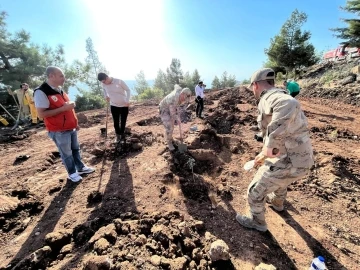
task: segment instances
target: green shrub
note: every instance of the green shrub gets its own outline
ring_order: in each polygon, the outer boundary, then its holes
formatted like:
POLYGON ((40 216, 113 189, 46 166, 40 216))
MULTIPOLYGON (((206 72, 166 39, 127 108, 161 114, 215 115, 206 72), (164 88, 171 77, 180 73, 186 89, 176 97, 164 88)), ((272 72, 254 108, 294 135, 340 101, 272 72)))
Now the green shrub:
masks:
POLYGON ((105 100, 102 96, 94 95, 88 92, 86 92, 81 96, 77 95, 75 100, 76 106, 76 110, 77 112, 82 111, 97 109, 103 108, 105 106, 106 102, 105 100))
POLYGON ((149 88, 147 89, 145 89, 142 93, 137 96, 137 99, 141 101, 152 99, 161 99, 163 96, 163 90, 156 88, 153 89, 149 88))

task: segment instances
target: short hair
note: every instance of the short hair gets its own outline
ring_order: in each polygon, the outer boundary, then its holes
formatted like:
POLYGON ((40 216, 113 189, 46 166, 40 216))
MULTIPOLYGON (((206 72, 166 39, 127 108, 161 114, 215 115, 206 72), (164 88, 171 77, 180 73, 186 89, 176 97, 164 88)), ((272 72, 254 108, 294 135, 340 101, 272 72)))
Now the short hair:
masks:
POLYGON ((108 76, 106 73, 101 72, 99 73, 98 74, 98 80, 101 81, 105 80, 108 76))
POLYGON ((48 77, 51 75, 49 74, 51 74, 58 70, 62 70, 61 69, 55 66, 48 66, 46 69, 45 73, 47 78, 48 77))
POLYGON ((203 84, 203 81, 199 81, 198 84, 203 84))
POLYGON ((265 81, 272 86, 275 86, 275 80, 271 79, 265 81))

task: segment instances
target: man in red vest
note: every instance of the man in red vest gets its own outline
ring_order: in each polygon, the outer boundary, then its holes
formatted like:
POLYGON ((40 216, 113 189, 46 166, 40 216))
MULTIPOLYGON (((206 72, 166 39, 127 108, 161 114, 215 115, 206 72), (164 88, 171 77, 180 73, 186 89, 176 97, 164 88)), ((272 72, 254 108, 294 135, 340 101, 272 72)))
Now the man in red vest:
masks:
POLYGON ((78 121, 74 109, 75 105, 74 101, 70 101, 68 96, 61 88, 65 81, 65 77, 61 68, 49 66, 46 70, 47 81, 45 82, 34 91, 34 100, 37 111, 39 117, 44 118, 44 122, 49 136, 55 143, 60 153, 63 163, 65 166, 68 173, 68 179, 74 182, 82 180, 81 174, 86 174, 94 172, 95 169, 85 166, 81 160, 80 151, 77 135, 77 130, 79 130, 78 121))

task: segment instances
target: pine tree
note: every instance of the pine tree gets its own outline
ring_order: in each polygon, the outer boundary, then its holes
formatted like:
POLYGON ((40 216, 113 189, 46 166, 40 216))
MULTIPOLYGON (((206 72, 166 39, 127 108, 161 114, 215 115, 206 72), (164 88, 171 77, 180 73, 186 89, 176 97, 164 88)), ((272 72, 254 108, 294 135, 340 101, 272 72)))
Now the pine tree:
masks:
POLYGON ((97 53, 95 49, 91 38, 89 37, 86 41, 86 50, 88 54, 88 55, 85 61, 88 66, 88 70, 87 77, 85 81, 91 90, 90 91, 95 95, 102 96, 103 94, 99 81, 97 80, 97 76, 99 72, 103 72, 107 73, 106 69, 100 61, 98 57, 97 53))
POLYGON ((146 90, 150 88, 148 82, 146 80, 145 75, 143 70, 141 70, 139 74, 136 75, 135 80, 136 78, 136 83, 134 88, 138 95, 140 95, 146 90))
POLYGON ((212 82, 212 89, 219 89, 221 88, 221 84, 219 78, 216 76, 215 76, 212 82))
POLYGON ((344 22, 348 25, 347 27, 331 29, 332 30, 338 33, 336 36, 341 39, 344 40, 344 43, 348 43, 350 46, 359 47, 360 47, 360 17, 359 19, 360 11, 360 0, 348 0, 345 7, 342 7, 342 9, 348 12, 353 13, 357 15, 357 18, 349 19, 343 19, 344 22))
POLYGON ((315 64, 319 60, 316 54, 314 46, 309 41, 311 34, 308 30, 303 32, 301 30, 302 25, 307 21, 307 14, 300 12, 296 9, 291 15, 289 19, 285 22, 280 31, 280 33, 270 40, 270 47, 264 50, 269 59, 268 62, 276 65, 285 67, 287 71, 291 71, 294 69, 304 66, 306 67, 315 64))
POLYGON ((161 89, 163 92, 164 96, 166 95, 168 91, 167 88, 166 74, 160 69, 159 68, 157 75, 156 79, 155 77, 154 85, 153 87, 157 89, 161 89))
POLYGON ((173 58, 172 60, 169 68, 167 68, 167 79, 168 89, 171 90, 172 90, 175 84, 180 84, 180 83, 183 78, 183 73, 181 69, 181 64, 179 59, 173 58))

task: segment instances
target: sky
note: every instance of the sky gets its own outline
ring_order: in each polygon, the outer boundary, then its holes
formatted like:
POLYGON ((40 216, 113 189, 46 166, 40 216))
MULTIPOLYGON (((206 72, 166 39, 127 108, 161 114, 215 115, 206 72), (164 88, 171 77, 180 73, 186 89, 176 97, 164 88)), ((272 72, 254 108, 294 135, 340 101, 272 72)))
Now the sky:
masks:
POLYGON ((90 36, 100 59, 112 76, 125 80, 133 80, 142 69, 147 79, 154 79, 159 69, 165 70, 170 65, 172 57, 180 59, 182 70, 192 72, 197 68, 204 82, 210 86, 215 75, 219 77, 225 71, 236 76, 237 80, 249 79, 252 73, 261 67, 266 60, 264 49, 269 47, 270 39, 279 33, 281 27, 295 9, 307 13, 308 19, 302 30, 308 30, 312 33, 311 42, 318 51, 334 48, 342 41, 335 38, 329 29, 344 25, 339 19, 350 16, 339 9, 344 6, 347 0, 192 0, 18 0, 0 0, 0 10, 5 10, 8 14, 7 23, 9 32, 14 32, 23 29, 31 33, 31 41, 38 44, 47 44, 53 47, 59 44, 64 44, 67 62, 86 59, 85 41, 90 36))

